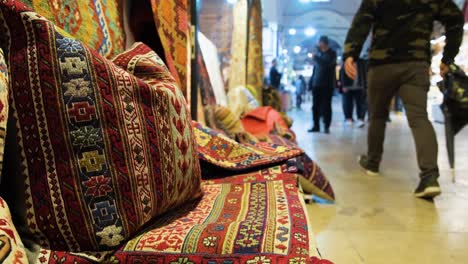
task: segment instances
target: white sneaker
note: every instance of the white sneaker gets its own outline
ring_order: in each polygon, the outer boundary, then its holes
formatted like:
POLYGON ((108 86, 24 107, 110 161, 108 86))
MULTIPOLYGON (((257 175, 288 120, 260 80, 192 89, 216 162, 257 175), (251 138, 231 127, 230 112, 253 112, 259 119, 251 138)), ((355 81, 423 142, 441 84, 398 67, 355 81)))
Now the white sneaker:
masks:
POLYGON ((363 128, 365 126, 365 122, 361 120, 359 120, 358 122, 357 120, 356 126, 359 128, 363 128))
POLYGON ((353 126, 353 121, 351 120, 346 120, 345 123, 346 126, 351 126, 349 127, 353 126))

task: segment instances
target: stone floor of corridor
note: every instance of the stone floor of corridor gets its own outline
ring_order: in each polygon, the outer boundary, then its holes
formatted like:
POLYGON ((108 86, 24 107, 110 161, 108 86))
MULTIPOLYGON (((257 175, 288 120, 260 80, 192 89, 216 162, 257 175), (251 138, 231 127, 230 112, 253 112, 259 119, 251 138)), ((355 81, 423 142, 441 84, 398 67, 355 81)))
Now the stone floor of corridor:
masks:
POLYGON ((288 113, 295 121, 293 129, 297 134, 299 144, 322 168, 332 184, 337 198, 335 204, 308 204, 308 210, 316 238, 318 248, 322 256, 338 264, 373 263, 468 263, 468 126, 456 139, 456 182, 452 183, 452 176, 448 164, 445 145, 443 124, 435 124, 439 142, 439 159, 441 171, 440 182, 444 193, 431 202, 413 198, 412 193, 418 182, 418 172, 412 137, 404 116, 392 116, 392 122, 388 124, 384 160, 379 178, 365 175, 356 164, 356 157, 366 149, 366 129, 344 127, 339 104, 334 102, 334 121, 331 131, 331 135, 306 133, 311 125, 310 105, 303 105, 302 110, 293 110, 288 113))

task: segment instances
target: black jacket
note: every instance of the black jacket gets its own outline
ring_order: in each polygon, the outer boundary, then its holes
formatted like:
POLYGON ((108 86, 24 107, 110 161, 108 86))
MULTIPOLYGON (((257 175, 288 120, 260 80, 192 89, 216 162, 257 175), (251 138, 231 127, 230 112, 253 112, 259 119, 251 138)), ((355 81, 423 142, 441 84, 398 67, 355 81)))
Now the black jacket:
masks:
POLYGON ((336 52, 331 49, 327 50, 329 51, 324 52, 320 52, 314 56, 314 71, 309 83, 309 90, 322 89, 326 89, 332 92, 336 84, 336 61, 337 57, 336 52))
POLYGON ((276 67, 272 67, 270 70, 270 85, 278 89, 280 86, 282 75, 277 71, 276 67))

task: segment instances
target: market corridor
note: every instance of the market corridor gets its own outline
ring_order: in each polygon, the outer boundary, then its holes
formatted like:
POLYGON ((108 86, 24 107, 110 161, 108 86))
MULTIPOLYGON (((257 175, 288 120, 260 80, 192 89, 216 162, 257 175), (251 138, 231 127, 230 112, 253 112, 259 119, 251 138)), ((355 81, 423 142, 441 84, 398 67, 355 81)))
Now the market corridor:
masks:
MULTIPOLYGON (((412 138, 404 116, 392 116, 393 122, 388 125, 382 176, 376 177, 366 176, 356 164, 356 157, 365 150, 366 138, 366 131, 358 128, 344 127, 339 121, 335 121, 331 130, 331 135, 319 134, 310 134, 305 131, 311 126, 310 105, 303 105, 303 111, 294 110, 288 113, 295 121, 293 129, 297 134, 299 144, 313 159, 317 160, 333 185, 337 196, 335 204, 316 204, 308 205, 308 211, 317 240, 318 247, 323 257, 337 263, 466 263, 468 252, 466 248, 468 241, 468 163, 468 130, 463 131, 457 138, 456 184, 452 183, 444 142, 444 130, 442 124, 435 124, 439 142, 439 159, 441 171, 440 181, 443 192, 433 203, 412 197, 412 193, 418 182, 418 171, 412 138)), ((342 113, 335 113, 334 120, 341 120, 342 113)), ((335 111, 341 107, 335 104, 335 111)))

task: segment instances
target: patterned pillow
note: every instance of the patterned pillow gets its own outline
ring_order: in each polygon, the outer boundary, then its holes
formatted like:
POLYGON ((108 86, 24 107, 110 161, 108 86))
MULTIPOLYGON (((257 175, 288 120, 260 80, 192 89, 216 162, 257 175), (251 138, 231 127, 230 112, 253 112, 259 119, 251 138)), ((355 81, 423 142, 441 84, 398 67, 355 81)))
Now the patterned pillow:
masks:
POLYGON ((0 197, 0 263, 7 263, 24 264, 28 263, 25 250, 21 240, 16 230, 12 220, 8 206, 4 200, 0 197))
POLYGON ((16 122, 21 168, 20 175, 7 175, 11 177, 24 177, 26 182, 25 196, 29 230, 42 247, 54 250, 79 251, 113 249, 130 238, 151 220, 171 209, 201 196, 200 171, 191 123, 185 100, 173 79, 169 77, 159 58, 139 46, 119 57, 119 62, 128 61, 128 66, 141 76, 148 76, 147 80, 138 78, 107 60, 78 41, 64 36, 55 30, 51 23, 19 2, 9 0, 0 2, 0 38, 8 40, 0 43, 6 51, 7 62, 10 72, 10 106, 16 122))
MULTIPOLYGON (((294 146, 286 146, 260 142, 253 144, 241 144, 228 137, 209 128, 205 127, 198 123, 194 122, 194 128, 199 157, 202 161, 219 168, 233 171, 238 173, 247 170, 256 170, 265 166, 275 165, 301 155, 305 152, 301 149, 294 146)), ((218 177, 226 174, 216 174, 216 172, 208 170, 208 167, 203 167, 203 175, 209 177, 218 177)))

